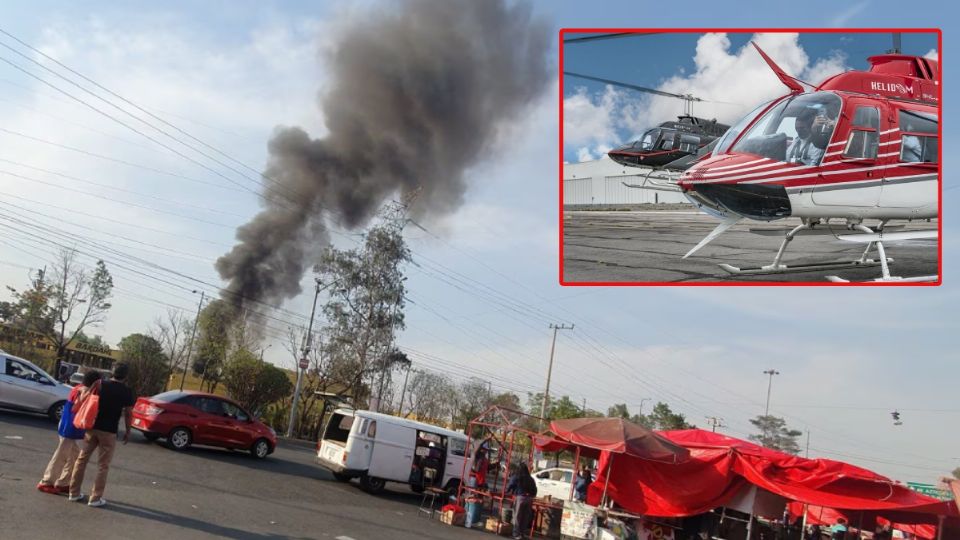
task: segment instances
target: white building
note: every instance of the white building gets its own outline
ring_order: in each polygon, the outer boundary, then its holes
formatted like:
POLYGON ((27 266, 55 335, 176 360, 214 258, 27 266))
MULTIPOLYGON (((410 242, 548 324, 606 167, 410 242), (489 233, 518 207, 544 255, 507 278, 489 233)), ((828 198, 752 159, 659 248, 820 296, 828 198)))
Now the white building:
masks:
MULTIPOLYGON (((624 205, 678 203, 685 203, 689 202, 681 193, 649 189, 628 188, 624 183, 633 184, 642 184, 646 176, 651 170, 647 168, 624 167, 605 156, 599 160, 576 163, 563 163, 563 205, 624 205)), ((657 172, 653 175, 663 175, 657 172)))

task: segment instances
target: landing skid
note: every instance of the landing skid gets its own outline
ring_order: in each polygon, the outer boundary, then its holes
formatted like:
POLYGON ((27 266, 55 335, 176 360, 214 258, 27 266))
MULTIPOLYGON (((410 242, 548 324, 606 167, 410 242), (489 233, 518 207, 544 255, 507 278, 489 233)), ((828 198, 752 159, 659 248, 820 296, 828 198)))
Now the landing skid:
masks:
MULTIPOLYGON (((841 261, 822 263, 813 263, 790 265, 780 264, 749 268, 740 268, 725 263, 719 264, 720 268, 729 273, 735 275, 766 275, 793 272, 807 272, 838 269, 846 269, 879 266, 883 264, 880 260, 865 259, 863 260, 841 261)), ((889 263, 893 262, 893 258, 887 258, 886 262, 889 263)))
MULTIPOLYGON (((933 275, 935 276, 927 276, 901 277, 892 276, 888 277, 882 277, 867 281, 869 282, 890 283, 927 282, 936 282, 940 276, 933 275)), ((827 276, 826 279, 831 282, 836 283, 848 283, 851 281, 835 276, 827 276)))

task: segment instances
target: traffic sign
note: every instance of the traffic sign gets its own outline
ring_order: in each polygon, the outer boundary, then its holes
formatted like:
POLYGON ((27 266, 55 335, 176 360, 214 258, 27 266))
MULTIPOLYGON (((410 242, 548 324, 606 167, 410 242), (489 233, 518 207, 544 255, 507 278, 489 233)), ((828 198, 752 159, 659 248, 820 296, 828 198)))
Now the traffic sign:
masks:
POLYGON ((931 484, 912 482, 907 482, 907 487, 913 491, 942 500, 951 500, 952 498, 951 494, 946 490, 931 484))
POLYGON ((299 362, 299 368, 304 370, 309 368, 309 360, 305 358, 301 358, 299 362))

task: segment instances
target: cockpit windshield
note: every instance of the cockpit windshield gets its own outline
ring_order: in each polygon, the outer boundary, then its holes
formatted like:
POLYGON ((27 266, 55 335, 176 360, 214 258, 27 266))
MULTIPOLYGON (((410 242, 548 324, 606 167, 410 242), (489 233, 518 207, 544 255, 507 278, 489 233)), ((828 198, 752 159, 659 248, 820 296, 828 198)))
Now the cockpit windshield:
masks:
POLYGON ((759 106, 739 120, 736 124, 730 127, 720 138, 713 152, 714 156, 725 153, 744 129, 757 115, 772 102, 768 101, 759 106))
POLYGON ((808 93, 786 99, 771 109, 733 146, 732 151, 754 154, 778 161, 784 161, 805 165, 819 165, 835 127, 842 104, 841 99, 835 94, 826 92, 808 93))
POLYGON ((648 151, 653 149, 659 135, 660 130, 658 127, 645 132, 641 139, 634 143, 634 148, 643 151, 648 151))

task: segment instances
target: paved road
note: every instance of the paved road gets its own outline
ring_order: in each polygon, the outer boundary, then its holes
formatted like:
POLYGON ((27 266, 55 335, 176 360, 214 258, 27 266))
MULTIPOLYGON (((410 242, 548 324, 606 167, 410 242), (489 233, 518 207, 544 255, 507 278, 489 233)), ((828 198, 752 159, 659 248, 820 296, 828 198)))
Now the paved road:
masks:
MULTIPOLYGON (((749 232, 751 228, 790 228, 800 223, 797 219, 781 220, 767 224, 743 221, 715 239, 695 255, 687 259, 681 257, 717 226, 717 220, 699 212, 689 211, 564 211, 564 250, 563 271, 566 282, 638 282, 767 281, 796 282, 801 281, 826 282, 826 275, 836 275, 852 281, 867 281, 881 276, 879 267, 787 273, 768 275, 730 275, 717 265, 723 262, 741 268, 771 265, 783 236, 763 236, 749 232)), ((782 261, 788 265, 860 258, 864 246, 835 239, 831 236, 798 236, 790 244, 782 261)), ((905 277, 937 274, 937 241, 913 241, 885 242, 887 256, 894 259, 891 274, 905 277)), ((906 230, 937 228, 935 221, 906 224, 906 230)), ((876 250, 871 250, 871 257, 876 258, 876 250)))
MULTIPOLYGON (((118 445, 105 494, 109 504, 101 509, 68 502, 65 497, 41 493, 34 488, 57 442, 54 425, 43 418, 0 411, 0 539, 86 538, 187 539, 197 538, 293 539, 480 539, 488 536, 481 532, 452 527, 417 516, 420 498, 401 485, 376 498, 361 491, 356 483, 342 484, 313 464, 313 454, 308 447, 285 444, 264 461, 256 461, 247 454, 216 449, 193 448, 179 454, 159 444, 147 442, 135 432, 127 446, 118 445)), ((95 466, 91 461, 84 492, 89 492, 95 466)))

